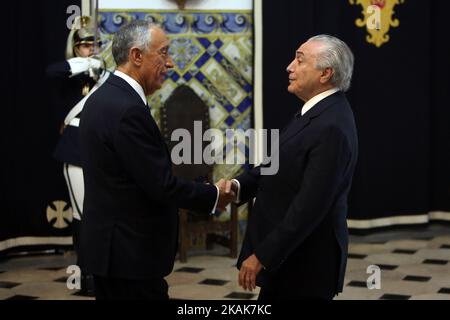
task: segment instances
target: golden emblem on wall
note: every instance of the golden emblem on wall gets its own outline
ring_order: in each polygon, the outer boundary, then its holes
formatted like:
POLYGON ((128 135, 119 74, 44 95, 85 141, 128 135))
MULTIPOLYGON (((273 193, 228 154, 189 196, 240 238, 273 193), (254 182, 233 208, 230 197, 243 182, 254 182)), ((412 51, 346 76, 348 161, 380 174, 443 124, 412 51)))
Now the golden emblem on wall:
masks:
POLYGON ((350 4, 355 5, 361 5, 363 8, 364 19, 358 18, 355 22, 358 27, 366 27, 369 34, 366 37, 367 42, 373 44, 377 47, 379 47, 390 40, 389 31, 390 27, 398 27, 400 23, 398 19, 392 17, 395 14, 394 7, 398 4, 404 3, 405 0, 349 0, 350 4))

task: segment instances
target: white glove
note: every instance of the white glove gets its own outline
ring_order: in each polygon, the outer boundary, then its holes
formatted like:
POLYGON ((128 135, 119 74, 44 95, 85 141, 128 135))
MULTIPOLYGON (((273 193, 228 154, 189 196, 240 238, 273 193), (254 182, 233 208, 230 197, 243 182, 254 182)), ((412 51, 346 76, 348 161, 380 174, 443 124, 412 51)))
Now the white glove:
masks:
POLYGON ((92 69, 98 70, 99 69, 102 67, 102 61, 100 59, 94 58, 88 58, 89 62, 89 68, 92 69))
POLYGON ((72 76, 74 76, 81 73, 86 72, 93 69, 97 70, 101 68, 102 67, 102 63, 100 60, 88 57, 77 57, 67 60, 70 66, 72 76))

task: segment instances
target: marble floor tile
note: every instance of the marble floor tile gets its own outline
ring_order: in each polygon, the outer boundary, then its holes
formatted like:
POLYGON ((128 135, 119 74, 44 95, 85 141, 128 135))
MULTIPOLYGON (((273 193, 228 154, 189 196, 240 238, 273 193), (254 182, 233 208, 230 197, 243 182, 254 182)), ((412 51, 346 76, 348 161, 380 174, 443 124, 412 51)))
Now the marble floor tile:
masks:
POLYGON ((204 279, 204 277, 197 273, 177 272, 172 272, 169 276, 165 278, 169 286, 178 285, 192 284, 196 284, 200 282, 200 281, 204 279))
POLYGON ((0 281, 4 281, 21 282, 21 283, 28 282, 36 282, 51 281, 61 277, 62 272, 55 271, 30 269, 26 270, 22 270, 5 272, 0 274, 0 281))
POLYGON ((394 265, 398 265, 398 266, 402 265, 417 264, 423 261, 423 259, 416 255, 397 254, 391 253, 377 253, 379 254, 374 254, 367 257, 364 261, 370 262, 370 263, 375 265, 379 264, 394 265))
POLYGON ((50 282, 30 282, 18 286, 11 289, 15 294, 33 296, 42 298, 47 299, 55 300, 56 299, 67 299, 70 294, 74 292, 68 289, 64 283, 50 282))
MULTIPOLYGON (((446 249, 441 249, 437 248, 431 249, 432 248, 428 248, 419 250, 418 251, 415 255, 416 255, 421 258, 426 259, 439 259, 446 260, 450 261, 450 250, 446 249)), ((450 271, 450 267, 449 265, 449 269, 450 271)))
POLYGON ((410 240, 396 240, 390 241, 385 244, 385 247, 391 249, 419 249, 426 248, 427 246, 428 241, 426 240, 414 240, 408 239, 410 240))
POLYGON ((437 293, 441 287, 432 282, 422 282, 400 281, 381 281, 381 289, 385 292, 396 294, 409 295, 413 296, 426 294, 433 293, 437 293))
POLYGON ((207 268, 199 274, 205 278, 221 279, 229 281, 236 281, 238 278, 239 271, 237 269, 233 268, 207 268))
POLYGON ((198 256, 194 257, 189 257, 187 263, 183 264, 184 263, 180 263, 177 265, 181 267, 186 266, 199 267, 207 269, 210 268, 216 268, 218 267, 229 268, 233 267, 236 263, 236 259, 231 258, 227 257, 209 256, 198 256))
POLYGON ((350 243, 348 251, 351 253, 358 254, 362 254, 366 255, 380 253, 385 252, 389 250, 385 245, 381 244, 377 244, 357 243, 350 243))
POLYGON ((366 288, 349 287, 345 287, 342 293, 341 293, 333 299, 336 300, 375 300, 382 296, 383 292, 379 290, 373 289, 375 290, 370 290, 366 288))
POLYGON ((366 272, 368 267, 373 264, 368 261, 364 260, 350 260, 350 258, 347 262, 347 265, 346 272, 356 271, 359 272, 366 272))
POLYGON ((8 298, 14 295, 14 292, 12 290, 8 289, 0 288, 0 300, 3 300, 8 298))
MULTIPOLYGON (((365 299, 376 300, 382 297, 396 297, 407 296, 412 300, 450 300, 450 230, 439 227, 434 235, 433 230, 410 232, 389 232, 385 234, 363 237, 353 237, 348 249, 352 256, 348 259, 344 285, 344 292, 337 296, 335 300, 360 300, 365 299), (381 266, 381 290, 368 290, 366 281, 372 274, 366 272, 369 265, 377 265, 381 266), (424 264, 424 260, 449 262, 445 264, 424 264)), ((215 251, 197 254, 192 251, 186 264, 175 261, 174 271, 166 278, 169 285, 169 294, 172 299, 203 300, 232 300, 236 298, 249 297, 254 300, 258 298, 259 288, 250 293, 238 286, 238 271, 235 267, 236 260, 227 256, 223 249, 221 255, 215 251), (183 272, 177 272, 180 268, 185 268, 183 272)), ((0 287, 0 299, 7 299, 14 296, 31 296, 46 300, 88 300, 93 298, 74 295, 75 291, 68 290, 64 281, 59 280, 68 276, 65 271, 68 265, 74 264, 76 257, 72 254, 19 256, 0 261, 0 287)))
POLYGON ((410 298, 412 299, 409 300, 450 300, 450 295, 448 294, 441 294, 435 293, 437 294, 430 294, 416 295, 410 298))

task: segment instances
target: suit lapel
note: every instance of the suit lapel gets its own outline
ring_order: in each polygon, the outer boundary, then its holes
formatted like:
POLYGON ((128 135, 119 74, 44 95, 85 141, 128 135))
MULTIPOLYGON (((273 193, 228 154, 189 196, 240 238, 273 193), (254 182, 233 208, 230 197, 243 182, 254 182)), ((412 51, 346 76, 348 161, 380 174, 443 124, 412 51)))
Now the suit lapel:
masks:
POLYGON ((280 140, 280 146, 299 133, 310 123, 310 118, 308 117, 304 117, 304 116, 297 119, 296 119, 287 127, 285 132, 281 135, 280 140))
POLYGON ((338 92, 335 93, 322 100, 318 103, 310 110, 298 119, 294 120, 291 124, 286 130, 286 131, 280 138, 280 146, 282 145, 292 138, 298 134, 311 123, 311 120, 319 116, 328 108, 340 99, 345 98, 342 92, 338 92))
POLYGON ((136 102, 139 101, 139 104, 141 104, 147 107, 142 100, 138 93, 123 79, 113 74, 111 74, 107 81, 108 82, 113 85, 117 87, 119 87, 125 90, 131 94, 136 102))
POLYGON ((146 104, 144 104, 140 96, 139 95, 126 81, 119 77, 113 74, 111 74, 107 81, 111 84, 113 85, 124 89, 130 93, 136 101, 143 105, 148 111, 150 115, 152 123, 152 125, 156 131, 157 134, 164 147, 164 149, 170 160, 170 153, 168 149, 167 145, 161 135, 159 128, 156 123, 156 122, 151 114, 150 107, 146 104))

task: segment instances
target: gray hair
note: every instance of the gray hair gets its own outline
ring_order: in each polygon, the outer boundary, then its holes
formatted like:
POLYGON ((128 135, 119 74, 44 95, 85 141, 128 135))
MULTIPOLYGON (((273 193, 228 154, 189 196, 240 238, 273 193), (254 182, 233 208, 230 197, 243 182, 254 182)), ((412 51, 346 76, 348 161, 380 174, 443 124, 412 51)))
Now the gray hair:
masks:
POLYGON ((151 43, 152 37, 151 28, 160 27, 156 24, 148 21, 142 20, 134 20, 119 29, 115 34, 113 39, 112 50, 113 57, 115 61, 118 66, 125 64, 128 60, 129 52, 132 47, 136 47, 143 51, 147 51, 151 43))
POLYGON ((320 70, 323 70, 327 68, 332 68, 333 72, 330 82, 343 92, 347 91, 350 87, 354 63, 354 57, 350 48, 341 40, 332 36, 323 34, 312 37, 307 41, 317 41, 324 44, 325 48, 321 50, 317 57, 316 68, 320 70))

